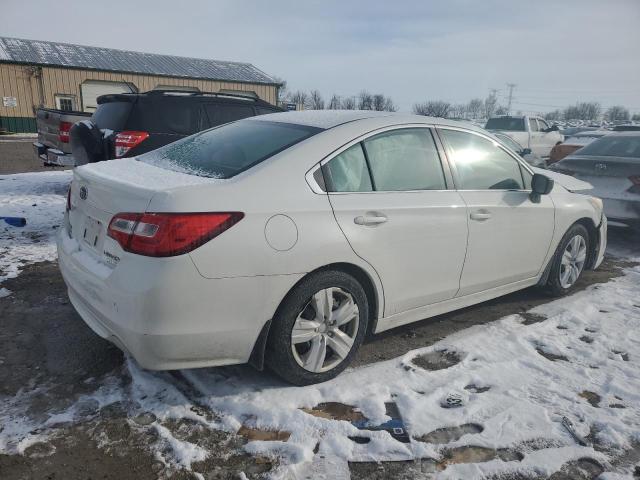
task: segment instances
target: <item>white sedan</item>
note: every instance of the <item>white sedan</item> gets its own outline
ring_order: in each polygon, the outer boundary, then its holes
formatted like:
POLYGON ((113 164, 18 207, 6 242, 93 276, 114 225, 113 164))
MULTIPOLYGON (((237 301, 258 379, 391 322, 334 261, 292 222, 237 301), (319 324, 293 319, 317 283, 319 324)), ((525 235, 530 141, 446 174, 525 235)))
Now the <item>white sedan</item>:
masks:
POLYGON ((451 121, 420 116, 370 112, 309 111, 272 114, 238 121, 197 134, 141 156, 86 165, 75 169, 63 227, 58 236, 59 263, 73 305, 92 330, 131 354, 146 369, 173 369, 250 363, 260 369, 265 365, 295 385, 322 382, 335 376, 348 365, 367 332, 374 333, 495 298, 537 284, 558 295, 570 291, 584 269, 598 267, 604 255, 607 225, 600 199, 576 192, 590 186, 567 176, 535 170, 481 129, 451 121))

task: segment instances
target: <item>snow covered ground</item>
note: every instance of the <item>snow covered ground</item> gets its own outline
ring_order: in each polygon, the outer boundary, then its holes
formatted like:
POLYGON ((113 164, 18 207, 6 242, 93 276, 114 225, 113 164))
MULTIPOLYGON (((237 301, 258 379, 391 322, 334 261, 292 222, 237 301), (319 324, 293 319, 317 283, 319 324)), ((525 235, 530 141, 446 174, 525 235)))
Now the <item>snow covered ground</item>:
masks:
POLYGON ((56 252, 54 238, 55 233, 62 220, 68 187, 71 180, 71 171, 60 171, 10 175, 0 175, 0 216, 26 217, 27 225, 23 228, 11 227, 0 219, 0 284, 4 279, 16 276, 23 264, 56 259, 56 252))
MULTIPOLYGON (((72 406, 45 419, 28 415, 29 398, 39 390, 27 388, 0 404, 0 453, 23 453, 28 446, 56 435, 56 426, 72 423, 88 402, 101 408, 119 401, 129 406, 131 417, 145 415, 159 433, 157 442, 149 446, 163 463, 186 470, 216 452, 176 434, 165 425, 172 419, 186 419, 208 429, 235 433, 242 428, 266 433, 263 440, 250 440, 244 448, 252 454, 278 458, 280 466, 271 474, 276 478, 348 478, 347 462, 421 460, 423 478, 470 479, 512 474, 522 478, 548 477, 568 462, 590 457, 607 471, 600 478, 630 478, 636 460, 624 460, 640 446, 640 266, 628 266, 624 276, 537 307, 527 312, 461 331, 427 348, 412 351, 396 359, 349 370, 333 381, 309 387, 292 387, 247 367, 189 370, 176 373, 144 371, 128 358, 122 371, 114 371, 98 389, 79 398, 72 406), (311 409, 329 401, 353 407, 372 427, 388 420, 386 404, 394 401, 412 441, 403 444, 384 431, 362 430, 347 420, 336 420, 311 409), (580 446, 561 421, 567 418, 586 445, 580 446), (461 407, 442 408, 446 398, 457 397, 461 407), (117 381, 121 376, 130 376, 130 384, 117 381)), ((26 228, 0 226, 0 280, 19 274, 21 264, 56 258, 52 236, 63 213, 69 172, 0 176, 0 215, 27 216, 26 228)), ((640 250, 619 250, 614 253, 640 262, 640 250)))

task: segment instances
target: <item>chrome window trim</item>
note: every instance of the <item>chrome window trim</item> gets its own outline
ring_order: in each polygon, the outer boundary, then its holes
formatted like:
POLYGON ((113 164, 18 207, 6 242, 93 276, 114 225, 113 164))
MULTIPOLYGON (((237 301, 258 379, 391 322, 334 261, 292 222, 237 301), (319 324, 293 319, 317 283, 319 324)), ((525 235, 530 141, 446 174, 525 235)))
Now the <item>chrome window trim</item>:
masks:
POLYGON ((330 195, 359 194, 376 194, 409 193, 438 192, 455 191, 455 185, 453 181, 450 165, 445 152, 440 143, 435 130, 438 126, 432 123, 409 123, 405 124, 396 124, 378 128, 361 135, 339 147, 327 155, 311 168, 305 175, 305 179, 314 193, 330 195), (324 165, 343 152, 358 143, 362 142, 371 137, 385 132, 406 129, 414 129, 421 128, 428 129, 434 143, 434 146, 438 154, 447 188, 434 190, 378 190, 359 192, 328 192, 322 189, 315 180, 314 173, 324 165))

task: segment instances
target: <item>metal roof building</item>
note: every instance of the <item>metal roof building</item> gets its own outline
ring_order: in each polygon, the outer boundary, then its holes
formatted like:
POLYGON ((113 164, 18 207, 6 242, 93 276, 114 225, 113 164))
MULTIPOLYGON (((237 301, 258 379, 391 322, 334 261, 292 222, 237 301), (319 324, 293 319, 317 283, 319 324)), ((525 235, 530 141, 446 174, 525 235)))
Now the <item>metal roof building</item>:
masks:
POLYGON ((222 90, 229 91, 250 91, 269 102, 275 104, 279 85, 276 80, 250 63, 223 61, 127 51, 107 48, 43 41, 0 37, 0 127, 12 131, 35 131, 35 109, 41 107, 83 111, 95 111, 97 96, 107 93, 146 91, 159 88, 214 92, 222 90))

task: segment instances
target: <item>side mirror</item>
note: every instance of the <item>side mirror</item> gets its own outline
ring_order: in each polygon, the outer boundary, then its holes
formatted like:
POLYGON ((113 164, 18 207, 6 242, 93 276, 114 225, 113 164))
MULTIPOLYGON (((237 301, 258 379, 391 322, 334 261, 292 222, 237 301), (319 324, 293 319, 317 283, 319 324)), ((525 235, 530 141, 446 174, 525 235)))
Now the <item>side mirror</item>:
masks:
POLYGON ((531 183, 532 190, 530 198, 534 203, 538 203, 540 200, 540 196, 543 195, 549 194, 552 190, 554 186, 554 180, 544 175, 535 173, 532 178, 531 183))
POLYGON ((528 155, 532 153, 532 150, 529 148, 523 148, 520 153, 522 155, 520 156, 528 155))
POLYGON ((545 133, 551 133, 549 132, 559 131, 559 129, 558 125, 555 124, 550 127, 544 130, 545 133))

